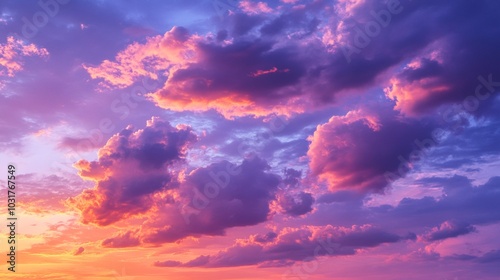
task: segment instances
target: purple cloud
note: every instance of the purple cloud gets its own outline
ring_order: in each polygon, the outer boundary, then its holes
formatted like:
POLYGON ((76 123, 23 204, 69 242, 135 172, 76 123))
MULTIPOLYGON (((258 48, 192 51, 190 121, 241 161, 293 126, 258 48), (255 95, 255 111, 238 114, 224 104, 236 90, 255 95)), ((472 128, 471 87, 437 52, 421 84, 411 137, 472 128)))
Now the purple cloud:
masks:
POLYGON ((169 173, 169 168, 184 158, 187 145, 195 141, 196 137, 188 126, 175 128, 158 118, 152 118, 144 129, 135 131, 131 126, 110 138, 105 146, 99 150, 99 157, 97 161, 91 161, 81 160, 75 164, 81 177, 96 182, 96 188, 84 190, 79 196, 69 199, 68 203, 80 211, 84 223, 94 223, 100 225, 108 225, 130 216, 144 212, 153 206, 153 195, 160 191, 177 187, 175 174, 169 173))
POLYGON ((345 116, 333 116, 327 124, 320 125, 309 139, 311 143, 309 148, 308 155, 311 159, 310 166, 312 172, 320 178, 328 182, 330 190, 348 189, 360 191, 370 191, 381 192, 391 181, 405 176, 412 169, 412 162, 418 161, 426 150, 436 144, 435 135, 432 135, 433 129, 432 124, 425 124, 411 120, 402 121, 392 114, 386 115, 372 114, 363 110, 357 110, 348 112, 345 116))
POLYGON ((280 196, 278 202, 281 208, 283 213, 293 216, 300 216, 308 213, 312 211, 312 206, 314 202, 314 199, 311 193, 301 192, 296 195, 290 195, 285 193, 280 196))
POLYGON ((475 227, 471 225, 463 223, 459 223, 452 221, 446 221, 439 226, 434 228, 428 233, 423 236, 423 239, 429 241, 436 241, 468 234, 476 231, 475 227))
POLYGON ((272 264, 279 266, 283 264, 290 265, 297 261, 310 261, 323 256, 353 255, 357 249, 375 247, 387 243, 394 243, 409 239, 408 238, 389 233, 369 226, 355 227, 350 228, 334 227, 329 225, 324 227, 305 227, 301 229, 293 229, 289 228, 285 229, 276 237, 274 237, 272 241, 260 242, 255 243, 255 236, 243 243, 239 243, 214 255, 206 256, 201 256, 189 262, 182 264, 170 261, 160 262, 156 262, 155 265, 167 267, 176 266, 185 266, 222 267, 233 266, 256 265, 268 266, 272 264))
POLYGON ((156 243, 172 242, 188 236, 213 235, 223 235, 226 229, 232 227, 254 225, 267 221, 270 210, 270 203, 274 200, 277 187, 280 182, 280 177, 267 171, 269 167, 267 163, 257 158, 251 160, 245 160, 239 165, 233 165, 225 161, 192 171, 179 188, 180 198, 175 207, 171 206, 162 213, 158 213, 152 220, 144 225, 143 242, 156 243))

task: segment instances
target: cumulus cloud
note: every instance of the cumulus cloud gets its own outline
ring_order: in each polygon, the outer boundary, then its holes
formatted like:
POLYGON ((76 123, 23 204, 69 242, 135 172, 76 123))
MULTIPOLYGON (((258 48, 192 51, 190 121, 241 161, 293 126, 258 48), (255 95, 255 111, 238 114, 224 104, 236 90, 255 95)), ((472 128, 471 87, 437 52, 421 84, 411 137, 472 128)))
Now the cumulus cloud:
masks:
POLYGON ((270 13, 270 8, 262 2, 256 3, 245 1, 240 4, 251 14, 233 13, 224 19, 224 26, 217 33, 203 36, 189 33, 185 28, 176 27, 161 36, 152 37, 144 44, 134 43, 117 55, 114 62, 106 60, 97 66, 85 66, 92 78, 104 80, 107 85, 120 88, 128 86, 142 76, 157 78, 157 72, 165 72, 167 79, 163 88, 149 95, 152 100, 162 108, 179 111, 184 110, 203 111, 214 109, 228 118, 247 115, 264 116, 274 113, 285 115, 304 112, 307 108, 324 106, 325 101, 332 102, 335 94, 344 90, 368 84, 383 70, 374 73, 368 78, 360 77, 355 82, 349 82, 353 78, 342 74, 346 67, 343 55, 339 52, 332 56, 318 39, 320 20, 316 17, 317 13, 326 3, 321 2, 305 4, 301 9, 283 10, 278 14, 270 13), (329 68, 337 68, 339 73, 327 73, 329 68), (302 52, 304 48, 311 49, 306 53, 302 52))
POLYGON ((411 168, 411 161, 418 160, 422 152, 432 145, 432 126, 413 121, 400 121, 394 116, 389 116, 382 114, 373 114, 365 110, 357 110, 348 112, 345 116, 333 116, 327 124, 320 125, 310 138, 311 143, 307 154, 311 158, 310 167, 313 173, 328 182, 330 190, 339 189, 349 189, 361 191, 381 191, 388 185, 394 174, 403 177, 411 168))
MULTIPOLYGON (((130 230, 119 233, 101 242, 103 247, 124 247, 137 246, 141 244, 158 244, 178 241, 190 236, 197 237, 205 235, 224 235, 227 228, 254 225, 267 221, 271 213, 270 204, 274 201, 276 192, 281 179, 278 175, 268 172, 269 167, 266 162, 257 158, 250 160, 244 160, 240 165, 234 165, 224 161, 196 169, 185 175, 175 185, 175 189, 169 189, 169 182, 165 185, 156 184, 150 191, 139 191, 127 192, 119 189, 115 192, 121 191, 127 193, 127 201, 120 195, 105 196, 112 190, 104 189, 109 185, 100 183, 95 190, 88 190, 78 197, 74 198, 71 202, 81 209, 84 221, 106 225, 117 220, 126 218, 136 213, 147 213, 146 218, 139 230, 135 231, 130 230), (104 194, 106 200, 94 201, 90 199, 86 192, 94 193, 99 191, 104 194), (114 205, 121 205, 119 209, 114 205)), ((134 178, 126 177, 129 182, 136 182, 134 178)), ((271 239, 272 235, 261 239, 271 239)))
MULTIPOLYGON (((405 26, 414 33, 424 34, 424 32, 430 32, 424 40, 428 42, 427 46, 402 69, 391 81, 390 86, 387 90, 387 95, 396 101, 396 108, 408 115, 416 115, 426 113, 439 106, 448 103, 464 103, 465 108, 472 112, 477 110, 475 103, 488 99, 494 92, 498 92, 500 77, 500 70, 490 61, 494 57, 498 57, 497 50, 500 46, 500 42, 492 35, 498 32, 498 18, 495 12, 500 8, 498 3, 483 1, 476 3, 471 3, 467 1, 457 1, 450 6, 443 2, 423 3, 412 3, 407 15, 408 20, 400 25, 405 26), (427 23, 423 24, 419 19, 418 11, 427 8, 428 12, 427 23), (438 22, 446 28, 438 30, 432 27, 432 22, 438 22), (466 15, 463 17, 457 15, 466 15)), ((483 104, 483 108, 488 106, 483 104)))
POLYGON ((317 1, 275 11, 263 2, 241 1, 240 6, 244 13, 235 11, 223 19, 223 23, 214 34, 199 35, 190 33, 185 27, 175 27, 162 36, 151 37, 145 44, 134 43, 118 54, 114 61, 107 60, 96 66, 84 66, 93 79, 102 79, 110 86, 123 88, 130 85, 140 77, 158 78, 158 73, 164 72, 167 79, 163 88, 149 95, 154 102, 164 109, 203 111, 214 109, 228 118, 247 115, 262 116, 277 113, 289 116, 336 102, 341 94, 346 92, 362 94, 367 87, 388 85, 386 89, 387 97, 396 101, 396 109, 408 115, 426 112, 439 105, 463 100, 467 95, 473 94, 477 86, 481 85, 481 96, 489 94, 494 83, 487 75, 492 74, 495 80, 500 74, 489 58, 497 56, 498 41, 495 36, 498 18, 494 12, 499 4, 486 1, 475 4, 463 0, 452 3, 425 1, 387 1, 383 2, 363 1, 339 1, 333 5, 330 1, 317 1), (420 17, 422 11, 430 13, 424 24, 420 17), (478 75, 485 75, 486 82, 478 83, 478 75), (466 21, 456 20, 468 10, 466 21), (443 26, 436 30, 435 25, 443 26))
POLYGON ((80 160, 75 165, 81 177, 95 182, 95 188, 85 190, 78 196, 67 200, 70 205, 81 211, 83 223, 94 223, 100 225, 107 225, 127 217, 147 211, 152 205, 153 195, 163 190, 171 189, 176 187, 176 176, 171 169, 175 163, 183 159, 186 152, 187 145, 195 141, 196 137, 187 126, 172 127, 169 123, 153 117, 144 129, 135 130, 130 126, 110 138, 104 147, 99 150, 97 161, 80 160))
MULTIPOLYGON (((117 55, 116 62, 104 61, 98 66, 85 66, 92 78, 104 80, 104 85, 122 88, 131 85, 141 77, 159 78, 156 72, 164 72, 167 77, 167 81, 162 89, 149 95, 152 100, 163 108, 178 111, 186 110, 201 111, 215 109, 227 117, 246 115, 268 115, 271 109, 287 115, 290 108, 275 100, 266 101, 269 96, 262 98, 272 93, 279 99, 279 94, 272 91, 286 89, 286 87, 297 83, 304 70, 294 54, 297 50, 285 48, 273 49, 273 43, 241 40, 233 43, 215 43, 212 37, 189 34, 188 30, 182 27, 175 27, 164 35, 150 38, 145 44, 133 44, 117 55)), ((289 104, 293 104, 293 98, 290 98, 289 104)))
MULTIPOLYGON (((265 152, 282 161, 300 159, 300 164, 310 159, 308 179, 314 180, 318 177, 328 184, 329 192, 318 196, 314 188, 304 188, 299 182, 302 173, 294 169, 286 169, 284 179, 273 173, 267 162, 258 158, 247 159, 237 164, 222 161, 197 167, 178 168, 195 137, 189 128, 181 126, 175 128, 154 119, 144 130, 126 129, 109 140, 96 161, 80 161, 76 165, 81 176, 95 182, 95 187, 68 201, 81 212, 84 222, 105 226, 137 215, 144 221, 138 230, 126 230, 102 241, 101 245, 108 248, 127 247, 178 241, 188 237, 224 235, 230 228, 256 225, 268 221, 277 209, 286 215, 300 217, 291 220, 308 224, 332 224, 336 226, 292 228, 254 236, 218 253, 201 256, 185 263, 170 260, 157 262, 155 266, 176 267, 212 267, 250 265, 265 267, 289 265, 294 262, 326 255, 352 255, 358 250, 415 238, 415 234, 399 235, 406 229, 417 230, 421 241, 434 242, 474 232, 476 225, 498 222, 498 177, 476 188, 465 177, 421 179, 418 183, 443 187, 444 197, 405 198, 397 205, 367 206, 363 200, 367 192, 384 192, 394 175, 405 176, 424 150, 430 149, 434 123, 423 117, 436 117, 433 110, 471 95, 483 101, 496 91, 500 74, 498 66, 491 62, 498 58, 498 4, 493 1, 401 1, 398 12, 390 12, 388 4, 399 1, 309 1, 283 0, 281 6, 255 1, 240 1, 241 11, 231 11, 212 32, 202 34, 177 26, 165 33, 128 46, 115 56, 96 65, 84 64, 84 69, 105 88, 123 89, 146 77, 164 82, 161 88, 150 93, 147 97, 161 108, 177 111, 216 111, 228 119, 246 116, 262 117, 274 113, 290 116, 305 112, 313 114, 326 107, 336 115, 327 120, 314 114, 315 121, 292 118, 286 135, 280 134, 266 146, 265 152), (383 89, 386 96, 379 96, 390 108, 361 109, 343 98, 354 102, 370 100, 383 89), (291 153, 283 149, 290 132, 300 134, 301 148, 291 153), (369 36, 366 27, 378 22, 381 30, 377 36, 369 36), (317 237, 329 237, 333 247, 323 247, 317 237), (303 157, 306 149, 305 132, 311 135, 307 157, 303 157), (389 14, 390 19, 384 24, 379 16, 389 14), (358 45, 360 37, 368 38, 363 46, 358 45), (278 187, 279 183, 287 187, 284 193, 278 187), (382 229, 393 228, 398 235, 382 229), (352 225, 373 224, 361 228, 352 225), (345 116, 340 110, 350 110, 345 116)), ((496 125, 487 121, 489 128, 473 127, 474 131, 441 152, 442 164, 457 165, 478 156, 479 147, 486 154, 496 154, 498 147, 495 141, 496 125)), ((498 251, 491 251, 477 262, 498 261, 498 251)), ((77 138, 62 138, 61 147, 73 147, 79 142, 77 138)), ((495 111, 494 102, 482 102, 495 111)), ((238 143, 232 135, 225 140, 238 143)))
POLYGON ((226 161, 215 163, 203 168, 199 168, 191 172, 179 188, 179 197, 175 205, 157 213, 155 217, 144 225, 143 241, 153 243, 172 242, 188 236, 213 235, 223 235, 227 228, 242 226, 255 225, 267 221, 270 210, 270 204, 275 198, 275 193, 280 182, 280 177, 275 174, 268 172, 269 168, 268 163, 258 158, 251 160, 245 160, 239 165, 233 165, 226 161))

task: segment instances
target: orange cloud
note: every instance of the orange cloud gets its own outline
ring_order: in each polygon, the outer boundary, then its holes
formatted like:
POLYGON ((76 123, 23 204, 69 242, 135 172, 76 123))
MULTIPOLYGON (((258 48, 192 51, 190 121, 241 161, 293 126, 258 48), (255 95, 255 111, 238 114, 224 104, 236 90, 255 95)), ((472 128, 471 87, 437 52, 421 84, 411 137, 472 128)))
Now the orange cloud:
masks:
POLYGON ((118 54, 114 61, 105 60, 98 66, 83 65, 93 79, 101 79, 104 87, 124 88, 132 85, 141 78, 159 79, 162 74, 168 77, 161 89, 146 95, 161 108, 177 111, 200 111, 215 110, 227 118, 243 116, 267 116, 271 114, 290 115, 304 112, 308 104, 300 97, 300 90, 293 86, 298 84, 304 72, 301 65, 287 54, 287 50, 282 49, 272 50, 270 45, 258 42, 254 43, 216 42, 210 34, 204 37, 189 34, 185 28, 175 27, 163 35, 150 38, 144 44, 134 43, 118 54))
POLYGON ((273 113, 284 116, 290 116, 296 113, 303 113, 305 110, 304 102, 300 102, 300 98, 292 98, 286 103, 288 104, 263 106, 253 101, 247 97, 241 96, 236 93, 221 93, 219 97, 199 96, 181 90, 170 92, 165 90, 161 90, 153 94, 147 96, 161 107, 175 111, 206 111, 212 109, 218 112, 228 119, 249 115, 257 117, 267 116, 273 113))
POLYGON ((145 44, 134 43, 130 45, 116 56, 114 61, 105 60, 98 66, 82 65, 93 79, 104 79, 103 86, 110 87, 124 88, 131 85, 142 77, 147 77, 155 80, 159 78, 157 72, 163 71, 172 72, 181 68, 188 63, 195 62, 196 60, 196 43, 199 38, 197 35, 189 36, 186 29, 181 27, 174 27, 162 36, 157 36, 149 38, 145 44))
POLYGON ((441 79, 435 78, 426 78, 409 82, 402 81, 393 77, 390 86, 384 89, 386 96, 396 102, 395 108, 407 116, 413 116, 420 110, 419 106, 425 106, 426 102, 436 99, 445 95, 449 92, 450 88, 442 83, 441 79))

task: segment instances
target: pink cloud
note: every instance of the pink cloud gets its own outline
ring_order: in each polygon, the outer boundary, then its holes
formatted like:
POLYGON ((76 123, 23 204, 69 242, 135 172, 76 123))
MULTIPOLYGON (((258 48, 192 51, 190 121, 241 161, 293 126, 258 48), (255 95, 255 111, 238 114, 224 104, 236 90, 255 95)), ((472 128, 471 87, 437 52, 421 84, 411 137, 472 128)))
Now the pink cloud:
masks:
POLYGON ((73 255, 77 256, 82 254, 85 250, 84 247, 79 247, 73 254, 73 255))
POLYGON ((270 68, 272 69, 266 70, 258 70, 250 75, 253 77, 257 77, 263 75, 279 72, 288 72, 289 70, 287 69, 279 70, 275 67, 270 68))
POLYGON ((273 10, 264 2, 253 2, 249 0, 244 0, 240 2, 239 7, 246 13, 250 14, 254 14, 271 13, 273 10))
POLYGON ((448 93, 451 88, 441 83, 443 82, 435 78, 429 78, 408 82, 403 81, 396 78, 391 79, 391 85, 385 89, 386 95, 388 97, 396 102, 395 109, 400 111, 408 116, 417 116, 424 104, 433 99, 438 99, 448 93))
POLYGON ((99 66, 84 65, 84 67, 93 79, 101 79, 104 81, 103 86, 110 87, 124 88, 131 85, 141 78, 146 77, 153 79, 159 79, 157 72, 168 70, 171 73, 183 67, 188 63, 195 62, 196 58, 191 55, 196 53, 196 43, 200 39, 197 35, 190 36, 185 28, 179 27, 175 27, 161 36, 150 37, 145 44, 133 43, 115 57, 115 61, 104 60, 99 66))
POLYGON ((348 16, 352 16, 355 12, 356 9, 362 9, 364 4, 365 4, 365 0, 341 0, 337 2, 335 6, 338 12, 342 15, 346 17, 348 16))
POLYGON ((424 125, 415 121, 402 121, 391 113, 383 113, 385 109, 379 108, 380 113, 374 114, 365 110, 351 111, 344 116, 333 116, 327 124, 319 125, 313 135, 309 137, 310 145, 307 153, 310 159, 310 166, 312 173, 327 182, 330 190, 347 189, 362 191, 382 191, 394 178, 395 174, 400 174, 396 177, 403 177, 413 167, 412 162, 418 160, 421 154, 435 142, 429 140, 431 136, 432 125, 424 125))
POLYGON ((7 40, 5 44, 0 44, 0 77, 3 76, 13 77, 15 73, 20 71, 23 69, 23 65, 22 58, 28 56, 34 56, 45 57, 49 55, 48 51, 44 48, 40 48, 33 44, 27 44, 23 41, 12 37, 7 37, 7 40))
POLYGON ((358 184, 353 184, 357 177, 367 177, 370 171, 361 172, 361 170, 351 173, 349 169, 359 165, 363 159, 359 158, 351 152, 361 148, 356 142, 362 142, 367 139, 358 139, 349 133, 349 127, 356 126, 370 134, 376 134, 380 127, 380 123, 377 117, 359 110, 350 112, 343 116, 335 116, 331 118, 327 124, 319 125, 317 129, 309 139, 311 143, 309 148, 308 155, 311 159, 310 166, 311 170, 329 183, 331 189, 351 187, 352 188, 363 189, 374 183, 373 180, 380 180, 378 177, 362 179, 358 184))

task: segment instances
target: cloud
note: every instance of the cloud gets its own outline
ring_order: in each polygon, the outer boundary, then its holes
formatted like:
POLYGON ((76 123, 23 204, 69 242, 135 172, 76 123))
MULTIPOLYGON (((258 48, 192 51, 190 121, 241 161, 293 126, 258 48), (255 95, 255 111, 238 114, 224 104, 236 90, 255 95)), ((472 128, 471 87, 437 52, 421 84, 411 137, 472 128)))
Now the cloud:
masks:
POLYGON ((240 242, 225 250, 220 251, 216 254, 207 256, 203 255, 191 261, 182 264, 170 261, 160 262, 156 262, 155 265, 167 267, 172 266, 186 266, 219 267, 253 265, 265 266, 273 266, 290 265, 297 261, 310 261, 323 256, 328 256, 351 255, 355 254, 356 249, 376 247, 386 243, 394 243, 408 239, 407 237, 403 237, 383 231, 368 225, 362 226, 354 226, 350 228, 340 227, 336 227, 329 225, 323 227, 305 226, 301 228, 285 228, 276 236, 269 240, 262 242, 254 236, 248 240, 240 242))
POLYGON ((438 227, 433 228, 431 231, 423 236, 423 239, 427 241, 436 241, 468 234, 476 231, 475 227, 471 225, 463 223, 458 223, 454 221, 445 221, 438 227))
POLYGON ((477 261, 481 263, 485 263, 500 262, 500 250, 491 250, 491 251, 478 258, 477 261))
MULTIPOLYGON (((114 213, 119 210, 100 207, 96 209, 86 206, 90 210, 83 209, 82 214, 85 219, 93 218, 102 225, 106 225, 111 220, 124 219, 139 211, 146 217, 139 231, 124 231, 103 241, 102 245, 106 247, 122 247, 137 246, 141 244, 158 244, 175 242, 191 236, 198 237, 205 235, 213 236, 225 234, 226 229, 230 228, 254 225, 267 221, 270 214, 270 205, 275 198, 275 194, 281 179, 278 175, 267 172, 270 167, 262 160, 258 158, 250 160, 245 160, 239 165, 233 165, 226 161, 212 164, 206 167, 197 168, 182 178, 175 189, 164 188, 158 191, 156 196, 147 195, 136 192, 130 193, 130 201, 139 201, 143 204, 136 203, 121 208, 121 213, 114 213), (95 213, 109 215, 100 219, 95 213), (148 200, 138 200, 146 196, 148 200), (108 216, 116 214, 115 218, 108 216)), ((107 200, 105 205, 111 205, 124 204, 119 196, 110 196, 107 200)), ((132 183, 136 180, 128 178, 132 183)))
POLYGON ((176 267, 181 265, 182 263, 178 261, 172 261, 169 260, 165 261, 156 261, 154 264, 154 266, 161 267, 176 267))
POLYGON ((75 165, 82 178, 94 181, 97 185, 92 189, 86 189, 79 196, 67 200, 70 205, 81 211, 83 223, 94 223, 100 225, 108 225, 130 216, 146 212, 152 205, 153 195, 161 191, 177 187, 175 174, 171 174, 171 168, 185 156, 187 145, 195 141, 196 137, 189 127, 181 126, 174 128, 169 123, 153 117, 144 129, 135 130, 130 126, 110 138, 104 147, 99 150, 97 161, 80 160, 75 165))
POLYGON ((119 233, 112 237, 107 239, 105 239, 100 243, 104 247, 113 248, 117 248, 132 247, 137 246, 141 243, 137 237, 137 236, 136 232, 132 232, 128 231, 129 232, 125 232, 119 233))
POLYGON ((493 263, 500 262, 500 250, 492 250, 480 256, 469 255, 467 254, 459 254, 461 255, 456 254, 450 257, 449 258, 449 259, 465 261, 472 261, 477 262, 483 264, 493 263))
POLYGON ((285 193, 280 196, 278 200, 278 203, 283 213, 293 216, 300 216, 308 213, 312 211, 312 206, 314 202, 314 199, 311 193, 301 192, 296 195, 292 195, 285 193))
MULTIPOLYGON (((500 147, 496 144, 495 140, 500 136, 500 132, 497 128, 500 123, 500 119, 495 116, 487 117, 488 122, 473 123, 463 115, 458 119, 450 124, 450 130, 454 133, 441 142, 439 146, 433 151, 431 164, 433 168, 444 169, 451 169, 455 170, 472 166, 476 164, 483 164, 489 161, 488 158, 497 155, 500 151, 500 147), (455 155, 451 158, 448 156, 451 154, 455 155)), ((495 106, 500 104, 499 100, 497 100, 495 106)), ((499 108, 492 108, 493 111, 499 108)))
MULTIPOLYGON (((318 208, 318 215, 342 210, 350 214, 349 219, 375 225, 384 228, 391 228, 395 230, 403 230, 416 232, 419 236, 419 240, 428 241, 436 241, 463 235, 474 232, 476 226, 496 223, 500 221, 498 201, 499 197, 500 177, 492 177, 484 185, 473 186, 470 179, 457 175, 447 178, 420 178, 419 183, 426 187, 440 187, 444 191, 441 197, 404 198, 395 206, 384 205, 373 207, 362 207, 358 204, 351 205, 346 210, 347 204, 332 204, 331 207, 318 208)), ((325 219, 326 223, 334 221, 338 223, 346 222, 341 213, 325 219)))
POLYGON ((315 201, 318 203, 326 203, 343 202, 359 200, 359 199, 363 198, 363 194, 359 194, 358 192, 352 191, 338 191, 334 192, 330 192, 322 195, 315 201))
POLYGON ((186 28, 181 27, 175 27, 161 36, 150 37, 145 44, 134 43, 130 45, 116 56, 116 62, 105 60, 98 66, 83 65, 93 79, 101 79, 104 81, 103 86, 108 87, 124 88, 133 84, 141 78, 146 77, 153 79, 160 79, 156 73, 158 70, 165 70, 176 65, 172 70, 177 69, 183 65, 194 61, 190 54, 194 52, 197 36, 190 37, 186 28))
POLYGON ((280 179, 278 175, 268 172, 269 168, 266 162, 258 158, 250 160, 245 160, 239 165, 234 165, 226 161, 212 164, 206 167, 196 169, 189 174, 179 188, 179 197, 174 206, 168 206, 154 215, 150 220, 143 225, 142 241, 146 243, 157 243, 172 242, 190 236, 213 235, 224 235, 226 228, 254 225, 267 221, 270 210, 270 203, 275 199, 275 195, 280 179))
POLYGON ((23 41, 10 36, 7 39, 5 44, 0 44, 0 77, 13 77, 15 73, 21 71, 23 67, 22 59, 27 56, 34 56, 45 57, 49 55, 48 51, 44 48, 40 48, 33 44, 27 44, 23 41))
MULTIPOLYGON (((0 109, 7 117, 0 121, 0 141, 7 149, 12 139, 31 143, 19 156, 27 155, 29 169, 37 162, 27 153, 54 143, 63 149, 54 152, 99 150, 98 159, 77 162, 76 167, 88 185, 69 176, 19 175, 26 192, 20 206, 33 214, 64 210, 60 201, 72 196, 68 203, 79 211, 83 221, 103 228, 86 227, 85 231, 100 236, 102 249, 142 246, 155 247, 168 242, 184 242, 176 250, 193 249, 191 261, 166 260, 154 263, 160 267, 216 267, 250 265, 261 267, 278 267, 329 256, 359 256, 332 259, 342 271, 326 266, 317 271, 325 278, 366 278, 367 273, 388 279, 417 272, 415 278, 453 279, 458 270, 462 279, 486 279, 486 263, 498 264, 499 254, 496 245, 481 239, 483 247, 456 257, 470 262, 445 262, 432 248, 476 238, 475 227, 499 223, 499 177, 474 185, 497 173, 499 103, 494 95, 499 81, 499 4, 494 1, 400 1, 401 12, 387 14, 388 4, 399 1, 329 0, 239 1, 240 8, 215 22, 210 1, 174 0, 147 5, 139 1, 73 3, 43 28, 43 36, 33 37, 33 45, 8 38, 0 44, 0 78, 7 81, 0 95, 0 109), (447 115, 448 105, 456 103, 475 115, 459 116, 463 130, 433 147, 431 129, 447 115), (101 120, 120 128, 126 122, 140 128, 151 115, 168 115, 172 123, 193 123, 192 128, 172 125, 154 118, 144 129, 127 128, 112 137, 105 145, 96 141, 84 146, 84 136, 94 137, 101 120), (151 102, 132 108, 125 95, 143 78, 154 79, 160 87, 147 88, 151 102), (207 251, 217 242, 241 237, 241 233, 258 228, 263 231, 218 252, 207 251), (249 139, 266 134, 269 114, 287 115, 285 128, 258 139, 249 139), (61 124, 63 131, 49 139, 29 135, 61 124), (243 159, 239 144, 247 141, 260 157, 243 159), (421 249, 410 261, 393 261, 397 254, 421 249), (420 241, 410 246, 396 243, 416 238, 420 241), (366 105, 376 98, 387 107, 366 105), (468 110, 475 102, 462 102, 480 100, 480 109, 468 110), (402 179, 388 187, 393 174, 402 179), (201 137, 193 147, 196 137, 192 131, 199 129, 201 137), (362 262, 367 270, 350 269, 362 262), (118 229, 124 230, 111 236, 106 233, 118 229), (93 92, 94 85, 107 94, 93 92), (283 177, 275 170, 287 168, 283 177), (365 37, 366 46, 355 44, 365 37), (345 53, 347 47, 355 48, 354 53, 345 53), (432 177, 450 173, 451 178, 432 177), (424 162, 420 156, 429 149, 424 162)), ((19 32, 23 24, 20 15, 32 16, 38 7, 13 0, 2 13, 7 31, 19 32)), ((58 242, 51 237, 51 243, 36 247, 37 254, 58 242)), ((77 248, 55 249, 70 255, 77 248)))
MULTIPOLYGON (((452 93, 467 83, 467 92, 474 92, 478 75, 496 75, 495 68, 486 58, 495 56, 496 43, 494 35, 496 18, 493 12, 498 4, 487 2, 473 5, 464 0, 447 3, 401 1, 402 12, 391 15, 391 19, 379 34, 370 39, 370 43, 350 57, 351 63, 347 62, 343 49, 359 36, 357 27, 363 28, 369 22, 377 22, 372 13, 388 9, 386 3, 365 1, 341 1, 332 5, 332 1, 316 1, 293 7, 285 5, 267 14, 269 7, 263 2, 244 1, 239 4, 261 11, 257 15, 235 12, 224 18, 222 23, 209 32, 198 34, 196 28, 175 27, 161 35, 149 37, 144 41, 131 43, 116 54, 113 59, 89 58, 85 61, 102 61, 97 64, 87 62, 82 64, 91 78, 100 81, 103 88, 126 88, 146 76, 164 82, 163 87, 149 95, 152 101, 164 109, 180 111, 188 110, 199 111, 215 110, 229 118, 251 115, 262 116, 277 113, 289 116, 340 102, 343 93, 367 95, 367 87, 387 87, 387 96, 397 101, 396 109, 404 111, 423 111, 444 103, 459 100, 452 93), (479 32, 470 32, 467 25, 458 20, 463 11, 469 11, 467 19, 479 32), (419 15, 432 10, 424 25, 419 15), (460 49, 466 49, 464 56, 460 56, 460 49), (474 67, 464 67, 460 65, 474 65, 474 67), (436 25, 444 27, 435 30, 436 25)), ((136 9, 136 4, 127 4, 117 14, 136 9)), ((112 34, 120 34, 118 27, 113 24, 112 34)), ((156 19, 160 13, 147 8, 156 19)), ((124 28, 133 28, 128 19, 124 28)), ((489 90, 484 84, 482 90, 489 90)))
POLYGON ((401 121, 396 116, 377 113, 373 114, 366 110, 349 111, 345 116, 333 116, 327 124, 319 125, 314 133, 309 139, 311 143, 307 154, 311 160, 310 165, 311 171, 320 178, 327 181, 331 190, 348 189, 362 191, 373 191, 380 192, 388 185, 393 174, 399 174, 402 178, 411 168, 411 162, 419 159, 424 150, 436 143, 431 139, 432 126, 413 121, 401 121))
POLYGON ((266 243, 271 242, 277 238, 278 234, 274 232, 268 232, 267 234, 263 235, 254 235, 250 237, 250 240, 255 243, 266 243))
POLYGON ((285 115, 295 112, 302 112, 300 105, 294 109, 293 104, 299 105, 290 92, 289 87, 298 83, 305 70, 296 55, 296 49, 290 48, 273 48, 273 44, 267 42, 238 40, 230 44, 216 44, 212 42, 200 42, 197 51, 200 60, 184 69, 180 69, 171 75, 163 88, 151 95, 154 101, 165 109, 203 111, 214 109, 228 118, 247 115, 264 116, 273 112, 285 115), (280 95, 288 95, 288 101, 284 100, 280 95))
POLYGON ((73 254, 73 255, 77 256, 82 254, 85 250, 84 247, 79 247, 73 254))
POLYGON ((239 3, 239 6, 245 13, 252 14, 269 13, 273 11, 265 2, 253 2, 249 0, 244 0, 239 3))
POLYGON ((94 142, 96 141, 90 141, 89 138, 67 137, 63 137, 59 144, 58 143, 58 148, 62 149, 71 150, 78 152, 85 152, 93 150, 99 148, 99 146, 94 142))
POLYGON ((263 106, 260 102, 265 102, 262 97, 265 93, 291 85, 297 81, 303 71, 299 62, 293 58, 292 49, 281 48, 276 50, 272 50, 272 44, 263 42, 240 41, 229 44, 216 44, 211 36, 203 37, 189 34, 188 30, 182 27, 175 27, 162 36, 151 37, 145 44, 132 44, 116 56, 116 62, 106 60, 96 67, 85 65, 85 68, 93 79, 103 79, 103 86, 123 88, 131 85, 142 77, 148 77, 154 79, 159 79, 158 72, 164 72, 168 78, 163 88, 155 93, 150 94, 150 98, 162 108, 178 111, 190 110, 197 111, 205 111, 211 109, 215 109, 228 117, 252 114, 261 116, 269 114, 267 107, 288 115, 288 107, 274 102, 268 106, 263 106), (253 96, 257 91, 262 91, 261 96, 253 96))
POLYGON ((500 198, 498 190, 500 186, 500 178, 492 177, 483 185, 474 186, 469 178, 456 175, 452 177, 438 177, 422 178, 414 182, 418 188, 433 189, 442 189, 442 194, 435 197, 426 196, 419 198, 412 198, 406 197, 402 199, 394 206, 389 205, 369 206, 366 194, 362 194, 352 191, 338 191, 325 194, 317 199, 314 212, 303 219, 305 224, 326 225, 330 224, 348 226, 359 224, 369 224, 382 229, 390 229, 401 234, 409 231, 417 234, 418 240, 424 244, 464 235, 475 232, 475 228, 484 225, 490 225, 500 222, 499 207, 497 202, 500 198))
POLYGON ((482 110, 488 107, 488 102, 482 102, 499 89, 500 72, 496 66, 491 63, 492 59, 499 57, 496 50, 500 47, 500 43, 493 34, 497 33, 499 20, 495 12, 499 7, 498 3, 485 1, 472 4, 467 1, 457 1, 452 5, 442 2, 425 3, 417 4, 405 15, 408 19, 401 27, 405 26, 414 33, 430 32, 426 39, 428 45, 404 67, 391 81, 390 86, 387 90, 387 95, 396 101, 396 109, 408 115, 420 115, 447 103, 463 103, 465 108, 472 112, 476 111, 476 102, 481 103, 482 110), (426 8, 429 12, 426 23, 422 24, 418 11, 426 8), (439 22, 444 28, 439 30, 432 27, 432 22, 439 22))
MULTIPOLYGON (((163 108, 178 111, 186 110, 199 111, 216 110, 227 118, 246 116, 266 116, 273 113, 289 116, 306 111, 311 108, 320 108, 335 102, 337 94, 353 89, 360 89, 373 84, 375 78, 397 62, 397 59, 390 59, 376 67, 370 66, 367 60, 347 65, 344 56, 340 50, 333 53, 319 40, 321 22, 324 18, 317 13, 329 3, 319 1, 305 4, 299 9, 283 9, 278 13, 251 14, 234 13, 224 18, 224 23, 218 31, 204 35, 192 34, 182 27, 176 27, 161 36, 152 37, 144 44, 135 43, 130 45, 116 56, 115 61, 103 61, 99 66, 85 67, 93 79, 103 79, 107 85, 120 88, 128 86, 141 77, 158 77, 158 73, 163 73, 167 78, 163 88, 149 95, 150 99, 163 108)), ((248 1, 241 3, 246 7, 250 5, 248 1)), ((263 9, 263 5, 255 4, 263 9)))
POLYGON ((76 174, 60 171, 57 176, 53 174, 45 176, 37 173, 22 174, 15 177, 22 181, 26 188, 23 194, 23 200, 19 203, 27 213, 34 214, 46 214, 61 211, 68 211, 64 201, 69 197, 77 195, 84 189, 89 187, 89 183, 83 181, 76 174))

